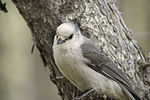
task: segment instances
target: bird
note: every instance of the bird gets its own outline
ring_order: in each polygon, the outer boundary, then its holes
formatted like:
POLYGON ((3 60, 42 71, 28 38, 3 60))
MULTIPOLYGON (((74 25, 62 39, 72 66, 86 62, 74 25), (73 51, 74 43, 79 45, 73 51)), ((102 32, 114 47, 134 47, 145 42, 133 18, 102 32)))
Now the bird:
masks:
POLYGON ((109 97, 119 100, 141 100, 140 98, 133 89, 129 83, 127 79, 123 74, 118 68, 116 64, 114 64, 112 60, 101 50, 99 50, 97 46, 88 38, 82 35, 80 29, 76 23, 69 21, 61 24, 57 27, 52 48, 53 50, 53 54, 54 60, 58 68, 63 75, 75 86, 82 92, 89 91, 84 94, 87 94, 81 97, 87 96, 86 95, 91 92, 95 91, 99 93, 105 94, 109 97))

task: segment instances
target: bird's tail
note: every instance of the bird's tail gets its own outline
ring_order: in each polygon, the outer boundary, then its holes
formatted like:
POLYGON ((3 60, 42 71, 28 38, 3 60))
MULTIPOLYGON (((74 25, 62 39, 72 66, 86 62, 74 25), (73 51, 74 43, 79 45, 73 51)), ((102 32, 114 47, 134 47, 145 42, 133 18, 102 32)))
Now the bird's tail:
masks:
POLYGON ((124 92, 128 95, 131 100, 142 100, 140 98, 133 90, 129 89, 129 90, 122 85, 120 83, 120 86, 124 92))

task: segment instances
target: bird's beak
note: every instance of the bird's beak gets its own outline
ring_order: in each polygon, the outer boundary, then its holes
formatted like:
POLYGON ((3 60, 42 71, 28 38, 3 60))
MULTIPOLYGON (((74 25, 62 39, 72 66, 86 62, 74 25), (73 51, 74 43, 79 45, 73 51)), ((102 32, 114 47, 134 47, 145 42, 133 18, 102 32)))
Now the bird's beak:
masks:
POLYGON ((65 42, 65 40, 62 40, 60 37, 57 42, 57 45, 61 44, 65 42))

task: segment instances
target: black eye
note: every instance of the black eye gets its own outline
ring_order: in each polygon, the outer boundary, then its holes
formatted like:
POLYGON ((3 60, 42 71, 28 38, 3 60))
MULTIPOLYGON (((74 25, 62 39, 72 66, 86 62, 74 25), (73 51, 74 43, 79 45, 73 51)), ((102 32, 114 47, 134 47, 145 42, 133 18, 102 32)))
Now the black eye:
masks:
POLYGON ((56 35, 56 38, 58 38, 58 35, 56 35))
POLYGON ((72 39, 74 34, 71 34, 68 38, 68 39, 72 39))

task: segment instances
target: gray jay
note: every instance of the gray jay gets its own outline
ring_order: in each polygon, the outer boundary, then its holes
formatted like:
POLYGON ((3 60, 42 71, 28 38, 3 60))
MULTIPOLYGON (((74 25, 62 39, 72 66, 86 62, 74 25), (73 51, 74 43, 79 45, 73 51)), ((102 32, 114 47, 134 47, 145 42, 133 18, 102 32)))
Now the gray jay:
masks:
POLYGON ((91 40, 87 38, 82 35, 81 34, 80 30, 77 25, 72 22, 67 22, 63 23, 57 28, 56 33, 57 33, 55 37, 54 36, 53 50, 54 58, 55 62, 59 69, 66 78, 74 85, 80 90, 83 92, 89 90, 94 90, 98 92, 99 93, 105 94, 108 96, 118 100, 140 100, 140 99, 136 94, 123 74, 111 60, 101 51, 94 45, 91 40))

